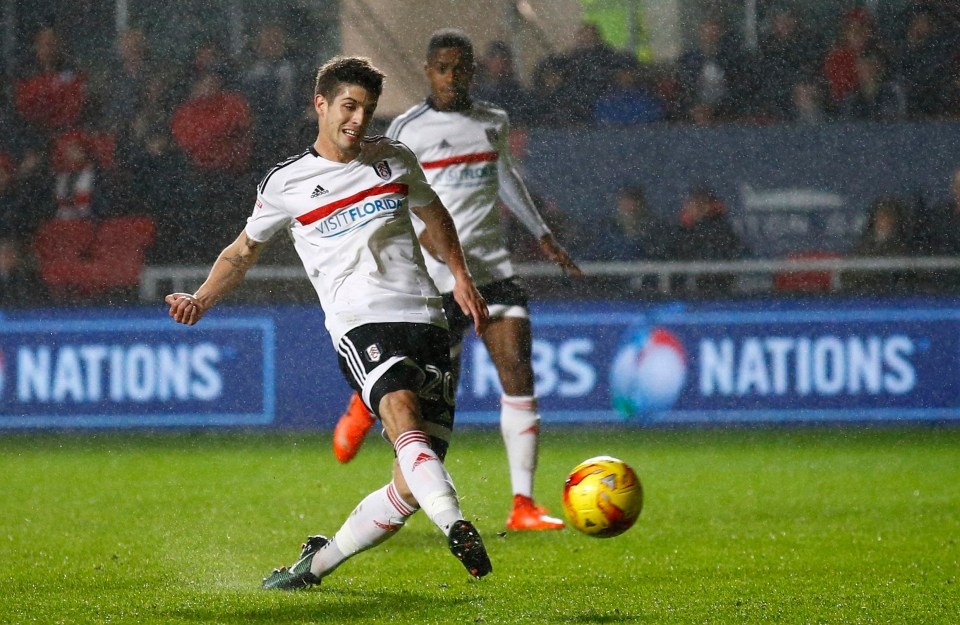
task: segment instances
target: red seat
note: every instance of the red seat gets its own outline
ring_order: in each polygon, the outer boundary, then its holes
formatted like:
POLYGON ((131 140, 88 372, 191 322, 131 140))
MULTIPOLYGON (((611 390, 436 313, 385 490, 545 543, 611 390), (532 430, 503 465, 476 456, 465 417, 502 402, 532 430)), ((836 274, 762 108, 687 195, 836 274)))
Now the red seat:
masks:
POLYGON ((66 220, 54 219, 41 224, 36 233, 34 240, 34 249, 37 255, 40 275, 46 284, 53 289, 57 289, 75 286, 78 276, 84 269, 86 259, 94 240, 94 224, 88 220, 66 220))
POLYGON ((99 224, 91 251, 89 265, 82 286, 86 292, 97 292, 110 288, 138 286, 147 250, 155 239, 155 224, 151 218, 144 216, 125 216, 106 219, 99 224))
POLYGON ((126 216, 105 219, 96 228, 91 220, 54 220, 41 225, 33 242, 38 258, 41 277, 54 293, 72 292, 83 295, 94 295, 113 288, 138 286, 147 248, 154 242, 155 226, 152 218, 141 216, 126 216))
MULTIPOLYGON (((817 271, 782 271, 774 274, 773 285, 776 291, 788 293, 828 293, 834 289, 834 272, 827 270, 817 271)), ((839 253, 817 250, 793 253, 787 256, 787 260, 817 260, 838 259, 843 258, 839 253)))

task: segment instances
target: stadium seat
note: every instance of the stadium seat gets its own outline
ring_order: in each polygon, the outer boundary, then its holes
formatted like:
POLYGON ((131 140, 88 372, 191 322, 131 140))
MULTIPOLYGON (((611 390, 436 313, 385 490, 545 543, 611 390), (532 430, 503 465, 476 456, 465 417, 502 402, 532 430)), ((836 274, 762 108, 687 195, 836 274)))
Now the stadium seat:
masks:
POLYGON ((53 220, 41 225, 33 242, 38 258, 41 277, 55 295, 72 295, 91 296, 100 294, 110 289, 134 287, 138 285, 147 250, 155 238, 155 224, 151 218, 143 216, 121 216, 107 219, 96 225, 91 220, 53 220))
POLYGON ((95 237, 93 221, 85 220, 65 220, 55 219, 42 223, 34 236, 34 249, 37 256, 40 276, 53 292, 70 288, 76 285, 77 274, 81 272, 95 237))
MULTIPOLYGON (((773 284, 775 291, 786 293, 814 294, 831 292, 834 288, 834 272, 829 270, 823 271, 781 271, 774 275, 773 284)), ((819 250, 809 250, 807 251, 793 253, 787 256, 787 260, 799 261, 804 260, 816 260, 841 259, 841 255, 834 252, 819 250)))
POLYGON ((155 234, 155 224, 151 218, 144 216, 121 216, 107 219, 101 222, 97 229, 87 269, 81 282, 82 289, 89 293, 95 293, 114 288, 133 287, 138 285, 147 250, 154 240, 155 234))

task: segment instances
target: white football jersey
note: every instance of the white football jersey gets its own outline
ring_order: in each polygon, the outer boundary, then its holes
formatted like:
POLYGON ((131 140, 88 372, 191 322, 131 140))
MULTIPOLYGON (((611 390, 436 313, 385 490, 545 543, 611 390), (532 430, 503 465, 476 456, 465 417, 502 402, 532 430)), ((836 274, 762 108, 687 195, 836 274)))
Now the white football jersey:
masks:
POLYGON ((259 184, 256 205, 244 229, 252 240, 264 242, 281 230, 288 230, 325 313, 325 323, 335 343, 350 329, 367 323, 384 322, 428 323, 446 327, 441 298, 426 270, 409 209, 427 205, 437 198, 414 155, 403 145, 383 137, 364 140, 361 157, 345 164, 324 159, 312 148, 275 166, 259 184))
MULTIPOLYGON (((475 283, 482 286, 514 275, 497 205, 498 195, 537 239, 550 232, 539 214, 514 165, 508 146, 509 122, 506 112, 488 103, 476 102, 466 111, 438 112, 427 100, 397 117, 387 130, 387 136, 403 143, 417 155, 429 182, 453 217, 464 254, 475 283)), ((427 254, 427 268, 441 292, 451 292, 454 287, 454 279, 446 265, 427 254)), ((419 231, 423 226, 419 220, 414 220, 419 231)))

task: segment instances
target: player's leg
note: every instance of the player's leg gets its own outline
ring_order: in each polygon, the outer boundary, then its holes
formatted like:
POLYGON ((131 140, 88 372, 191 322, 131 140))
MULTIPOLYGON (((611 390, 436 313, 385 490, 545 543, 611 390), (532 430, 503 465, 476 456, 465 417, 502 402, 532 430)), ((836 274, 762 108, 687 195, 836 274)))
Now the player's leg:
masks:
POLYGON ((513 509, 507 523, 509 530, 528 530, 560 529, 564 525, 561 520, 550 516, 545 509, 535 504, 533 498, 533 486, 538 456, 540 416, 534 391, 534 378, 531 361, 532 335, 530 323, 525 307, 508 307, 504 315, 492 319, 482 339, 497 370, 502 389, 500 425, 509 463, 512 491, 514 496, 513 509))
MULTIPOLYGON (((420 324, 384 324, 394 328, 382 330, 377 342, 383 344, 385 354, 380 363, 366 374, 359 389, 366 404, 377 407, 377 414, 395 451, 394 483, 401 500, 412 508, 421 507, 430 519, 447 535, 450 548, 474 576, 481 577, 492 569, 478 533, 464 518, 453 482, 443 463, 452 432, 455 396, 450 370, 447 331, 439 327, 420 324)), ((355 354, 366 354, 370 350, 363 341, 350 347, 355 354)))
POLYGON ((264 588, 295 589, 318 583, 347 559, 384 541, 394 534, 417 509, 420 501, 426 502, 425 511, 447 536, 450 549, 474 577, 481 577, 492 570, 482 540, 474 527, 463 518, 455 488, 442 462, 452 430, 453 418, 453 394, 449 384, 449 361, 445 331, 439 328, 409 324, 377 324, 356 329, 348 333, 337 346, 342 370, 355 390, 368 402, 376 406, 390 441, 395 444, 394 481, 362 500, 331 541, 319 536, 310 538, 301 551, 300 559, 291 567, 275 570, 263 583, 264 588), (412 352, 413 358, 403 356, 404 352, 412 352), (421 411, 421 394, 426 414, 421 411))
POLYGON ((417 508, 408 505, 399 496, 395 485, 392 481, 384 487, 367 495, 353 511, 331 540, 323 536, 310 536, 302 546, 298 560, 289 568, 285 567, 276 570, 263 581, 263 588, 289 590, 302 588, 317 584, 350 557, 384 542, 402 528, 408 518, 416 512, 417 508))
POLYGON ((374 424, 376 419, 364 403, 358 393, 354 392, 349 401, 346 409, 339 419, 335 427, 333 435, 333 447, 335 456, 339 462, 346 463, 353 459, 358 452, 367 434, 374 424))

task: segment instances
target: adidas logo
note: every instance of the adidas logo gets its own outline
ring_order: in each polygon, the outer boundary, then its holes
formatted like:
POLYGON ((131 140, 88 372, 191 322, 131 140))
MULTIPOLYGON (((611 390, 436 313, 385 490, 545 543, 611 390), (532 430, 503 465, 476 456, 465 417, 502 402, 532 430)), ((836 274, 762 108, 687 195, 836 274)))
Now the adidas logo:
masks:
POLYGON ((439 145, 438 147, 441 149, 447 149, 452 147, 452 145, 445 139, 443 139, 439 145))
POLYGON ((414 462, 411 471, 416 469, 420 465, 424 463, 429 461, 433 461, 439 459, 435 456, 431 455, 424 452, 421 452, 414 462))
POLYGON ((320 185, 317 185, 313 191, 310 197, 314 198, 328 193, 328 191, 320 185))

